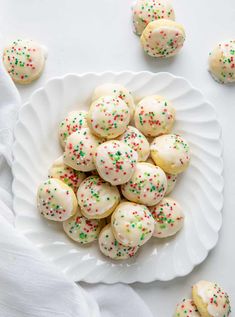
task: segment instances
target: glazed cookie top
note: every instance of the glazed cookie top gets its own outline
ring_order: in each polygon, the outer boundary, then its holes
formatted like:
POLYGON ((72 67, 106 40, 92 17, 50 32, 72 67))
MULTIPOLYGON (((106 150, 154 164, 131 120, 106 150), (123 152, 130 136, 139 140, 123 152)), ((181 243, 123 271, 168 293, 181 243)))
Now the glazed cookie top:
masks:
POLYGON ((182 302, 178 303, 176 309, 174 316, 175 317, 200 317, 200 315, 195 304, 194 303, 192 299, 183 299, 182 302))
POLYGON ((118 242, 124 245, 133 247, 140 246, 147 242, 151 237, 153 233, 154 229, 154 220, 150 212, 146 206, 134 203, 128 202, 124 202, 118 205, 118 206, 112 214, 111 223, 114 235, 118 242))
POLYGON ((64 221, 66 220, 75 214, 77 207, 77 200, 75 195, 72 189, 60 180, 51 178, 41 184, 38 189, 37 196, 37 207, 40 213, 46 218, 50 220, 59 221, 64 221))
POLYGON ((101 140, 92 134, 89 128, 83 128, 71 134, 68 138, 66 142, 65 151, 63 158, 65 164, 76 170, 85 172, 94 170, 95 168, 93 159, 93 155, 98 145, 102 143, 102 140, 101 140))
POLYGON ((83 215, 91 219, 97 219, 107 217, 115 208, 118 204, 120 200, 120 195, 117 187, 111 185, 110 183, 106 182, 98 176, 92 175, 85 179, 80 186, 77 193, 78 204, 80 205, 83 215))
POLYGON ((144 49, 147 54, 153 57, 170 57, 175 55, 179 52, 183 45, 185 40, 185 34, 184 27, 180 24, 174 21, 163 19, 161 19, 156 21, 150 22, 144 30, 141 37, 141 43, 144 49))
POLYGON ((151 156, 154 161, 156 165, 160 166, 165 172, 172 174, 177 174, 182 172, 188 167, 190 160, 190 151, 188 143, 181 136, 173 134, 166 134, 168 135, 163 135, 155 138, 152 143, 150 148, 151 152, 151 156))
POLYGON ((63 155, 56 160, 54 162, 50 168, 48 173, 48 177, 51 178, 56 178, 60 180, 69 186, 76 192, 82 181, 86 178, 86 174, 83 172, 77 171, 68 166, 64 164, 63 157, 63 155))
MULTIPOLYGON (((203 302, 203 303, 207 305, 207 310, 211 317, 226 317, 230 315, 231 309, 229 298, 226 292, 217 284, 213 282, 205 281, 200 281, 194 285, 193 288, 193 300, 195 296, 199 296, 203 302)), ((197 307, 200 313, 200 307, 198 304, 197 307)), ((196 302, 196 300, 193 301, 196 302)))
POLYGON ((6 69, 9 74, 16 83, 23 84, 27 84, 38 78, 42 72, 44 67, 45 61, 45 51, 42 46, 35 42, 30 40, 24 39, 17 39, 11 43, 4 49, 3 56, 3 62, 6 69))
POLYGON ((215 80, 221 83, 227 84, 235 81, 235 40, 229 40, 218 44, 210 53, 209 56, 209 71, 215 80))
POLYGON ((125 198, 131 201, 149 206, 152 206, 156 204, 164 197, 167 187, 167 181, 166 176, 163 170, 159 167, 148 163, 143 162, 141 163, 137 163, 135 171, 130 180, 126 183, 121 186, 122 193, 125 198))
POLYGON ((138 156, 138 161, 145 161, 148 157, 150 153, 150 146, 148 141, 144 135, 138 130, 132 126, 128 126, 127 130, 119 137, 119 140, 124 142, 126 144, 131 148, 137 152, 138 156))
POLYGON ((142 99, 137 105, 134 118, 135 122, 135 126, 146 136, 152 137, 157 136, 163 134, 169 133, 171 130, 175 120, 175 110, 172 106, 171 102, 165 98, 161 96, 149 96, 142 99))
POLYGON ((113 96, 113 97, 122 99, 127 105, 129 107, 130 113, 130 115, 131 119, 134 113, 135 107, 135 105, 134 100, 131 93, 128 89, 121 85, 116 83, 107 83, 102 85, 101 85, 96 88, 93 93, 92 100, 93 101, 94 101, 101 97, 108 96, 113 96))
POLYGON ((136 34, 141 35, 145 28, 150 22, 161 19, 168 19, 175 20, 175 16, 173 7, 171 3, 169 1, 165 0, 137 0, 137 1, 133 8, 133 22, 136 34))
POLYGON ((116 260, 124 260, 134 256, 138 249, 138 247, 132 247, 124 246, 118 242, 115 238, 113 234, 112 229, 110 224, 107 224, 102 230, 99 236, 99 246, 101 251, 104 255, 116 260))
POLYGON ((98 239, 98 236, 102 227, 102 223, 100 220, 92 219, 88 219, 86 218, 78 211, 74 216, 63 222, 63 228, 66 234, 73 240, 82 244, 85 244, 93 242, 93 241, 98 239))
POLYGON ((176 234, 182 227, 184 223, 184 215, 181 208, 180 204, 176 201, 172 199, 167 197, 168 198, 163 198, 160 203, 152 207, 150 207, 150 211, 152 215, 155 220, 155 229, 153 234, 155 237, 162 238, 168 237, 176 234))
POLYGON ((173 174, 165 173, 167 178, 167 189, 165 195, 166 195, 170 194, 173 190, 176 184, 178 176, 176 175, 178 174, 173 174))
POLYGON ((59 126, 59 137, 61 145, 64 149, 66 142, 67 138, 74 132, 83 128, 87 128, 88 127, 87 122, 87 112, 85 111, 73 111, 69 113, 68 114, 61 122, 59 126))
POLYGON ((98 172, 101 177, 105 180, 113 185, 118 185, 126 183, 131 177, 134 172, 136 164, 138 158, 138 154, 136 152, 123 142, 115 140, 105 142, 99 146, 98 146, 94 155, 94 161, 98 172))
POLYGON ((98 136, 103 138, 110 139, 115 138, 123 133, 126 129, 129 123, 130 119, 130 113, 129 108, 125 102, 122 99, 111 96, 104 96, 96 100, 92 103, 88 113, 88 124, 93 133, 98 136))

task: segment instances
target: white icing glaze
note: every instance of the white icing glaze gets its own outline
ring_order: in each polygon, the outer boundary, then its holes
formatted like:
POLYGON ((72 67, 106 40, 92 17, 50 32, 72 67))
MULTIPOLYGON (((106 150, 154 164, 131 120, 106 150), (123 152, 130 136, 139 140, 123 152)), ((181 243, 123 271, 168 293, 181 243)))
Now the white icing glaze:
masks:
POLYGON ((103 218, 109 215, 114 209, 118 204, 120 200, 120 195, 117 187, 113 186, 107 182, 106 182, 98 176, 92 175, 85 179, 80 186, 77 193, 78 204, 80 205, 82 213, 88 218, 92 219, 93 218, 103 218))
POLYGON ((123 194, 125 198, 131 201, 149 206, 152 206, 158 203, 164 196, 166 191, 167 185, 167 181, 166 176, 163 170, 159 167, 148 163, 143 162, 136 164, 136 168, 134 173, 128 182, 122 185, 121 189, 123 194))
POLYGON ((136 164, 138 158, 138 154, 133 150, 129 146, 122 142, 117 140, 111 140, 113 141, 108 141, 104 143, 97 147, 94 157, 94 161, 98 172, 101 177, 105 180, 113 185, 119 185, 127 182, 131 177, 134 172, 136 164))
POLYGON ((140 246, 147 242, 151 237, 153 233, 154 229, 154 220, 151 214, 146 206, 133 203, 129 202, 124 202, 119 204, 112 215, 111 222, 112 227, 115 238, 122 244, 124 245, 133 247, 140 246))
POLYGON ((127 105, 129 108, 130 112, 130 116, 132 119, 133 113, 134 115, 135 105, 134 100, 131 93, 128 89, 121 85, 116 83, 107 83, 102 85, 101 85, 96 88, 93 93, 92 100, 93 101, 94 101, 101 97, 106 96, 113 96, 113 97, 122 99, 127 105))
POLYGON ((40 213, 46 218, 50 220, 57 221, 64 221, 71 217, 76 211, 76 197, 73 192, 71 188, 59 180, 51 178, 41 184, 39 187, 37 195, 37 207, 40 213))
POLYGON ((160 238, 164 238, 169 237, 174 235, 183 227, 184 221, 184 215, 182 211, 182 209, 179 203, 172 199, 168 197, 167 198, 163 198, 160 203, 155 206, 149 208, 152 215, 155 220, 155 227, 154 231, 153 236, 160 238))
POLYGON ((140 130, 145 136, 154 137, 163 134, 169 133, 171 130, 175 120, 175 110, 172 106, 171 102, 165 98, 161 96, 149 96, 142 99, 138 104, 136 108, 134 119, 136 128, 140 130))
POLYGON ((131 126, 128 126, 127 130, 119 137, 119 140, 122 141, 130 147, 137 152, 138 156, 138 161, 145 161, 148 157, 150 153, 150 146, 148 141, 144 135, 138 130, 135 128, 131 126))
POLYGON ((89 128, 83 128, 71 134, 68 138, 66 142, 65 151, 63 158, 65 164, 76 170, 85 172, 94 170, 95 168, 93 159, 93 155, 98 145, 102 143, 102 141, 91 133, 89 128))
POLYGON ((173 174, 165 173, 167 178, 167 189, 165 195, 166 195, 170 194, 173 190, 176 184, 178 176, 176 175, 178 174, 173 174))
POLYGON ((199 317, 201 316, 198 311, 197 308, 192 299, 185 299, 181 301, 183 302, 178 303, 176 309, 174 316, 175 317, 199 317))
POLYGON ((162 19, 156 21, 150 22, 144 30, 141 37, 141 43, 144 49, 147 54, 153 57, 170 57, 175 55, 179 52, 183 45, 185 40, 185 33, 184 29, 182 25, 170 20, 162 19))
POLYGON ((93 102, 88 113, 88 119, 87 117, 88 124, 91 129, 93 133, 100 137, 103 137, 107 139, 111 139, 115 138, 123 133, 126 129, 130 121, 130 111, 127 105, 122 99, 111 96, 105 96, 101 97, 93 102))
POLYGON ((99 236, 99 246, 101 251, 104 255, 116 260, 122 260, 127 259, 133 256, 137 252, 138 248, 139 247, 132 247, 124 246, 117 241, 114 236, 110 224, 107 224, 102 230, 99 236))

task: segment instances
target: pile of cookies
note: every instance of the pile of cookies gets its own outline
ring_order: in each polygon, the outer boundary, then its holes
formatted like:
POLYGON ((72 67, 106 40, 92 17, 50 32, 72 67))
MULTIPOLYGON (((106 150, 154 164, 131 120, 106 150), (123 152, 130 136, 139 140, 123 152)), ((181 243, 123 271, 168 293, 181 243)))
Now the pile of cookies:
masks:
POLYGON ((226 317, 230 315, 231 309, 229 297, 225 291, 216 283, 202 280, 193 285, 192 292, 192 299, 184 299, 179 303, 177 305, 176 310, 174 314, 174 317, 226 317))
POLYGON ((184 221, 184 214, 179 203, 173 199, 166 196, 174 189, 178 175, 187 169, 190 161, 190 152, 188 143, 179 135, 171 134, 175 119, 175 110, 170 101, 161 96, 146 96, 136 106, 131 93, 124 87, 118 84, 103 84, 95 89, 89 111, 74 111, 69 113, 59 125, 59 139, 64 152, 62 156, 55 161, 49 170, 49 178, 39 186, 37 197, 37 204, 39 212, 47 219, 62 222, 65 233, 72 239, 82 244, 90 243, 98 239, 101 252, 112 259, 126 259, 134 255, 140 247, 146 243, 151 237, 163 238, 175 235, 182 228, 184 221))
POLYGON ((134 30, 136 34, 140 36, 141 44, 145 52, 149 55, 153 57, 159 57, 163 58, 170 57, 176 55, 180 51, 183 46, 185 39, 185 31, 183 25, 175 22, 175 15, 173 7, 170 0, 138 0, 133 7, 133 20, 134 30))

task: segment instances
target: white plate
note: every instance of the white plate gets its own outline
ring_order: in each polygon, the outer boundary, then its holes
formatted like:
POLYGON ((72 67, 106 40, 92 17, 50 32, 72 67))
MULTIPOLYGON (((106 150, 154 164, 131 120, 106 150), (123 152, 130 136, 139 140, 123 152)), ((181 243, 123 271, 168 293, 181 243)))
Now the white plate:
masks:
POLYGON ((108 73, 99 74, 87 74, 81 75, 69 74, 60 78, 54 78, 47 82, 44 88, 38 89, 31 97, 28 103, 22 107, 15 130, 14 159, 13 169, 14 177, 13 187, 14 197, 14 208, 17 215, 16 225, 46 256, 73 280, 81 280, 92 283, 99 282, 111 283, 122 282, 126 283, 141 282, 149 282, 155 280, 170 280, 178 276, 183 276, 189 274, 195 266, 205 260, 208 253, 217 243, 219 230, 222 222, 221 211, 223 204, 223 180, 222 173, 223 169, 221 135, 221 130, 216 118, 214 108, 206 101, 201 93, 190 85, 187 80, 167 73, 161 73, 155 74, 147 72, 133 73, 129 72, 115 73, 108 73), (107 82, 116 82, 128 87, 137 100, 146 95, 155 94, 164 95, 172 101, 176 111, 177 120, 174 131, 184 136, 190 143, 192 154, 191 166, 181 177, 172 195, 182 204, 186 215, 185 225, 181 232, 171 239, 159 240, 153 238, 141 249, 137 255, 128 261, 116 262, 110 260, 100 254, 97 244, 85 247, 71 241, 63 232, 60 225, 43 219, 37 211, 35 200, 38 185, 47 177, 47 171, 52 162, 62 153, 58 140, 58 124, 69 111, 76 109, 87 109, 93 89, 98 85, 107 82))

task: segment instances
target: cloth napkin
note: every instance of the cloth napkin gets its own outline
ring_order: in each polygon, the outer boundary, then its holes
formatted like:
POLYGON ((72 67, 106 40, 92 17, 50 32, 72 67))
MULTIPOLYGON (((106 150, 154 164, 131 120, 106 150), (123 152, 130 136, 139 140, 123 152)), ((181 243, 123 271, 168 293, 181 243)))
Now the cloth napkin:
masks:
POLYGON ((11 149, 13 141, 13 130, 21 103, 18 91, 3 67, 2 62, 0 62, 0 317, 63 317, 97 317, 101 316, 108 317, 123 317, 127 316, 144 317, 152 317, 150 311, 141 299, 133 290, 130 286, 120 284, 110 285, 99 284, 97 285, 87 285, 83 282, 82 287, 77 283, 73 283, 66 278, 66 276, 45 259, 39 250, 25 237, 14 228, 14 213, 12 207, 12 193, 11 189, 12 179, 11 169, 12 159, 12 154, 11 149))

